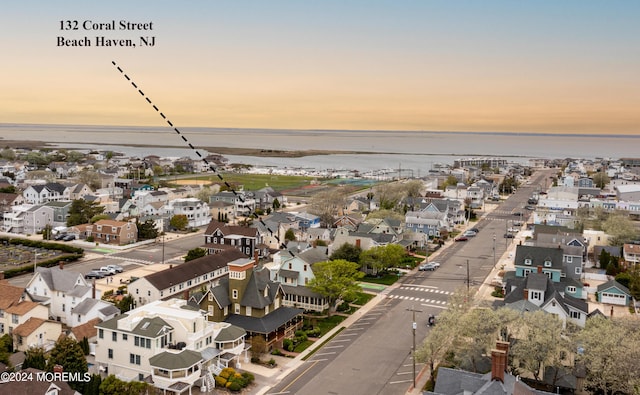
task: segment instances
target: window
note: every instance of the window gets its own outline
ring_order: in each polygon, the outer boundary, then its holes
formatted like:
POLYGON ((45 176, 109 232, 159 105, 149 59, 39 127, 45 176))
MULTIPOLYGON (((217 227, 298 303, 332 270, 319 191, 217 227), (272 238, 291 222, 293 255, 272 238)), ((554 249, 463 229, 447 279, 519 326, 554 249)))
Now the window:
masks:
POLYGON ((235 314, 239 314, 240 312, 240 304, 236 303, 234 305, 234 310, 235 314))
POLYGON ((140 344, 140 337, 136 336, 134 338, 134 344, 135 346, 139 346, 140 344))
POLYGON ((246 313, 247 316, 251 316, 252 312, 252 308, 250 306, 246 306, 248 307, 245 307, 246 313))
POLYGON ((128 339, 128 335, 126 334, 122 334, 122 339, 123 341, 127 341, 128 339))
POLYGON ((148 296, 151 296, 151 292, 152 291, 148 290, 148 296))
POLYGON ((303 271, 307 271, 307 264, 304 264, 303 269, 303 271))
POLYGON ((232 292, 232 297, 233 299, 237 299, 238 297, 238 291, 237 289, 233 289, 232 292))
POLYGON ((575 293, 576 291, 576 287, 574 286, 568 286, 567 288, 567 292, 571 293, 575 293))
POLYGON ((14 324, 18 324, 19 322, 19 316, 16 314, 12 314, 12 323, 14 324))
POLYGON ((571 311, 570 313, 570 317, 574 319, 580 319, 581 317, 581 313, 578 311, 571 311))
POLYGON ((574 257, 570 256, 567 256, 566 258, 566 262, 568 263, 572 263, 572 258, 574 257))
POLYGON ((526 265, 530 265, 532 264, 532 260, 528 258, 524 260, 524 264, 526 265))
POLYGON ((141 364, 141 360, 140 355, 130 353, 130 363, 133 364, 139 365, 141 364))
POLYGON ((546 267, 550 267, 552 266, 552 262, 549 260, 545 260, 544 262, 544 266, 546 267))
POLYGON ((145 343, 145 347, 149 349, 151 348, 151 339, 149 339, 147 338, 145 343))
POLYGON ((113 349, 108 349, 108 357, 109 359, 113 359, 113 349))
POLYGON ((575 270, 575 274, 581 274, 582 270, 581 272, 581 267, 576 267, 575 270))
POLYGON ((537 291, 531 291, 529 292, 530 298, 530 300, 541 300, 541 292, 537 291))
POLYGON ((117 342, 117 332, 113 331, 115 332, 112 332, 112 340, 113 342, 117 342))
POLYGON ((103 329, 99 329, 98 332, 98 337, 101 339, 105 338, 104 337, 104 331, 103 329))

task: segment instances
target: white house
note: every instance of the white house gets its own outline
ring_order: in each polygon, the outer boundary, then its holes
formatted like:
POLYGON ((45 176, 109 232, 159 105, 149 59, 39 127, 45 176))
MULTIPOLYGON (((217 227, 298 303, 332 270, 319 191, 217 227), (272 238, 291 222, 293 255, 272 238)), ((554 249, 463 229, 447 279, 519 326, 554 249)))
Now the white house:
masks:
POLYGON ((166 206, 166 210, 171 216, 178 215, 184 215, 188 218, 188 227, 198 227, 208 225, 211 221, 211 215, 209 205, 196 198, 183 198, 179 199, 175 199, 169 202, 166 206))
POLYGON ((98 367, 106 372, 126 381, 151 379, 155 387, 163 391, 172 391, 178 387, 191 393, 191 388, 198 383, 204 382, 208 388, 213 386, 213 372, 218 373, 222 368, 235 365, 245 348, 244 340, 246 333, 244 329, 224 322, 210 322, 199 308, 189 305, 186 300, 171 299, 166 301, 156 301, 137 308, 97 325, 98 330, 95 360, 98 367))
POLYGON ((99 299, 102 293, 86 281, 81 273, 63 269, 62 264, 61 267, 56 267, 48 268, 38 267, 35 274, 26 286, 27 290, 34 300, 38 301, 49 308, 49 315, 56 320, 69 325, 73 323, 72 316, 73 309, 86 299, 95 298, 99 299))

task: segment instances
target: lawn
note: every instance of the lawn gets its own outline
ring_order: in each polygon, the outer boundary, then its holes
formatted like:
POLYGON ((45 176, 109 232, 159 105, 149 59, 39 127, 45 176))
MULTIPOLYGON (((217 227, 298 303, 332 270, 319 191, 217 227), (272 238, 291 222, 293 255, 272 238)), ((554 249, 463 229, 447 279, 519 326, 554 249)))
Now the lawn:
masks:
MULTIPOLYGON (((237 189, 241 186, 246 190, 257 190, 269 186, 278 191, 306 186, 314 179, 314 177, 275 175, 251 174, 227 173, 222 174, 224 180, 237 189)), ((223 183, 217 176, 212 175, 206 178, 214 183, 223 183)), ((191 176, 187 179, 193 179, 191 176)), ((206 177, 200 177, 202 180, 206 177)))
POLYGON ((324 319, 319 319, 317 323, 317 327, 321 330, 321 337, 323 336, 347 318, 343 316, 334 315, 324 319))
POLYGON ((359 281, 363 282, 377 284, 387 285, 391 285, 397 281, 399 277, 397 274, 393 273, 388 273, 384 275, 379 277, 370 276, 366 276, 364 277, 359 281))

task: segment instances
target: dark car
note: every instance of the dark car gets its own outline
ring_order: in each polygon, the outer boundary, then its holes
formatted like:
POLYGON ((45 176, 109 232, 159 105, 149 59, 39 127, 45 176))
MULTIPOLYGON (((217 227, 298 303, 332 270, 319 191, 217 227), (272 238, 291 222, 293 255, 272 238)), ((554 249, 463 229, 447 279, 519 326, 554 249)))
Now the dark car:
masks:
POLYGON ((101 279, 105 277, 105 274, 101 272, 96 270, 93 270, 85 274, 85 279, 101 279))
POLYGON ((529 210, 535 210, 535 207, 531 205, 528 205, 524 207, 526 208, 524 209, 529 210))
POLYGON ((63 240, 66 235, 67 234, 59 233, 54 237, 54 240, 63 240))
POLYGON ((524 214, 521 212, 513 212, 512 214, 515 216, 521 216, 524 214))
POLYGON ((459 242, 466 241, 469 239, 465 236, 459 236, 455 238, 454 241, 459 242))
POLYGON ((530 204, 536 204, 538 203, 537 199, 533 198, 529 198, 531 199, 528 199, 527 203, 530 204))
POLYGON ((477 233, 479 233, 479 229, 475 227, 472 227, 474 228, 469 229, 467 230, 477 233))
POLYGON ((65 235, 62 239, 64 241, 68 241, 75 240, 75 235, 69 234, 65 235))
POLYGON ((514 234, 510 233, 505 233, 504 236, 504 238, 514 238, 515 236, 514 234))

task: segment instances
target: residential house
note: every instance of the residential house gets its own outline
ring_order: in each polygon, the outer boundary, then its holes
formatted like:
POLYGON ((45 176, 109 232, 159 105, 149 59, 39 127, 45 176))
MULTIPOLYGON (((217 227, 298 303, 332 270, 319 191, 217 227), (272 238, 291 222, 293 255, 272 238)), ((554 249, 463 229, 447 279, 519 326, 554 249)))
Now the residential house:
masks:
POLYGON ((133 296, 137 304, 141 305, 164 299, 180 297, 206 286, 210 283, 218 283, 222 277, 226 276, 228 272, 228 262, 242 259, 247 260, 247 256, 235 249, 230 249, 214 254, 210 254, 175 266, 171 266, 167 269, 144 276, 128 285, 129 293, 133 296))
POLYGON ((33 234, 41 232, 47 226, 54 227, 54 208, 38 204, 32 206, 20 214, 23 220, 23 232, 29 234, 33 234))
POLYGON ((222 368, 236 365, 245 348, 244 340, 245 331, 228 323, 208 321, 199 309, 188 305, 186 300, 170 299, 165 301, 156 301, 138 307, 126 313, 96 325, 98 331, 95 358, 96 366, 107 374, 112 374, 124 381, 143 381, 152 382, 154 387, 163 392, 177 393, 192 392, 192 388, 197 385, 213 388, 214 384, 212 373, 219 373, 222 368))
POLYGON ((313 264, 319 262, 328 261, 328 247, 316 246, 307 248, 302 251, 293 254, 286 250, 282 250, 274 256, 273 262, 265 265, 270 270, 270 279, 281 284, 284 291, 283 305, 291 307, 302 308, 307 311, 315 311, 322 312, 329 308, 329 304, 327 299, 321 295, 314 292, 307 288, 307 284, 315 277, 313 271, 313 264))
POLYGON ((395 242, 396 240, 395 236, 391 234, 379 233, 381 234, 361 232, 358 231, 354 232, 350 232, 344 228, 340 228, 335 231, 333 238, 333 243, 329 245, 329 255, 330 255, 344 244, 349 244, 357 246, 363 250, 367 250, 373 247, 387 245, 395 242))
POLYGON ((258 250, 260 257, 267 257, 269 252, 267 247, 263 244, 261 236, 257 228, 243 226, 231 225, 212 220, 208 226, 204 233, 205 239, 205 244, 204 248, 208 250, 209 254, 215 253, 230 248, 234 248, 239 250, 249 257, 253 257, 254 251, 258 250))
POLYGON ((66 187, 59 183, 46 183, 48 184, 31 185, 23 191, 23 195, 27 203, 32 204, 41 204, 52 201, 63 200, 66 187))
POLYGON ((121 245, 131 244, 137 242, 137 228, 136 223, 103 219, 94 223, 92 226, 88 227, 87 236, 92 236, 94 241, 99 243, 121 245))
POLYGON ((72 313, 73 309, 86 299, 99 299, 102 293, 85 280, 82 274, 71 270, 64 270, 62 265, 59 267, 54 267, 50 268, 38 267, 36 272, 26 286, 27 290, 34 300, 39 302, 48 307, 49 311, 48 315, 61 322, 70 325, 75 322, 72 318, 72 313))
POLYGON ((449 231, 450 228, 446 213, 422 210, 424 211, 408 211, 405 215, 405 227, 407 231, 424 234, 427 237, 431 239, 440 237, 442 231, 449 231))
POLYGON ((564 292, 558 291, 553 282, 548 276, 548 272, 544 274, 542 266, 538 266, 536 272, 530 273, 516 281, 508 281, 507 284, 508 289, 503 302, 505 306, 518 311, 531 311, 542 310, 556 316, 563 322, 563 326, 569 321, 581 327, 585 326, 587 315, 588 317, 588 305, 586 301, 569 295, 564 292))
POLYGON ((212 219, 216 219, 221 222, 225 222, 233 220, 235 218, 234 215, 235 210, 234 209, 235 206, 231 203, 223 201, 216 201, 209 204, 212 219))
POLYGON ((10 212, 12 207, 21 205, 26 203, 24 196, 16 193, 4 193, 0 192, 0 215, 6 212, 10 212))
POLYGON ((632 302, 632 296, 628 288, 614 280, 611 280, 607 282, 602 284, 597 287, 597 300, 602 303, 607 304, 627 306, 632 302))
POLYGON ((276 344, 282 346, 282 340, 286 338, 292 339, 295 335, 295 331, 301 329, 303 309, 287 307, 283 305, 284 292, 281 284, 269 280, 270 273, 268 269, 252 261, 235 261, 229 263, 229 275, 216 286, 211 287, 198 302, 201 309, 207 311, 208 319, 214 321, 223 321, 242 328, 247 331, 249 338, 260 336, 265 340, 269 349, 276 344))
POLYGON ((83 183, 79 183, 66 188, 64 193, 64 197, 68 200, 73 200, 84 199, 88 195, 90 195, 94 193, 88 185, 83 183))
POLYGON ((49 312, 47 308, 33 300, 25 288, 12 285, 5 280, 0 280, 0 336, 7 334, 12 336, 15 350, 25 351, 31 346, 40 346, 49 351, 62 332, 61 323, 49 320, 49 312))
POLYGON ((336 219, 332 225, 333 228, 337 228, 342 227, 350 230, 351 231, 355 231, 363 220, 362 216, 357 216, 354 214, 345 214, 347 215, 342 215, 336 218, 336 219))
POLYGON ((625 243, 623 247, 623 253, 624 261, 628 264, 632 265, 636 265, 640 263, 640 244, 635 244, 625 243))
POLYGON ((271 187, 266 187, 254 192, 254 196, 256 203, 256 207, 261 209, 265 211, 272 208, 275 201, 279 202, 279 208, 287 204, 287 198, 281 193, 276 191, 271 187))
POLYGON ((300 229, 305 230, 313 228, 318 228, 321 226, 321 222, 320 217, 309 213, 303 212, 295 213, 297 212, 291 212, 297 222, 300 229))
POLYGON ((69 216, 69 211, 72 205, 72 201, 57 201, 53 202, 48 202, 42 206, 53 208, 53 228, 60 227, 65 227, 69 216))
POLYGON ((188 227, 193 228, 208 225, 211 221, 211 213, 208 204, 196 198, 182 198, 169 201, 165 208, 166 212, 171 216, 180 215, 185 215, 188 220, 188 227))
POLYGON ((120 309, 112 303, 94 298, 86 298, 71 309, 71 321, 66 323, 71 327, 75 327, 96 319, 103 321, 110 319, 120 314, 120 309))
POLYGON ((304 239, 306 241, 310 243, 315 243, 319 241, 324 243, 329 244, 331 240, 331 230, 326 228, 310 228, 305 231, 300 239, 304 239))
POLYGON ((256 200, 248 195, 245 191, 223 191, 210 196, 209 204, 219 201, 230 203, 234 205, 234 217, 248 216, 255 212, 256 204, 256 200))

